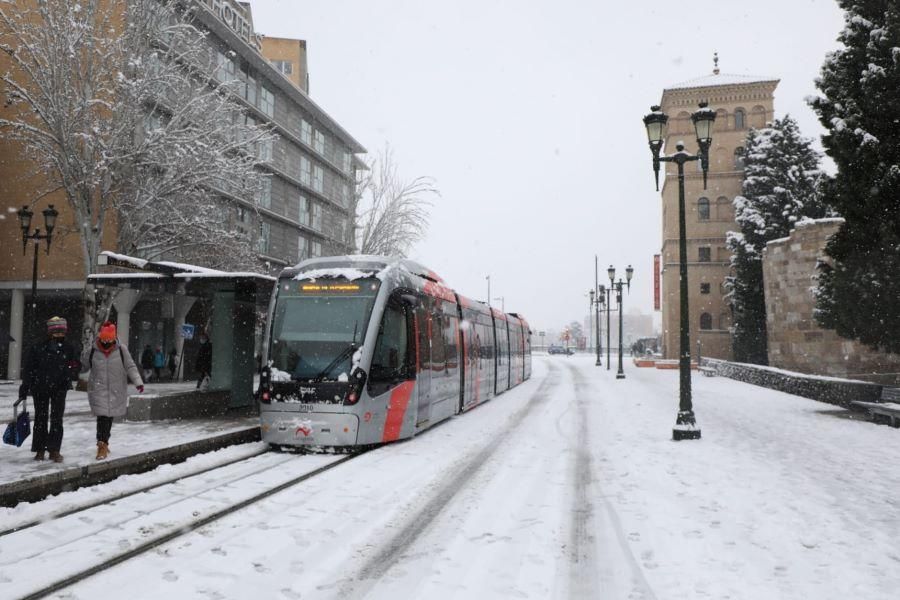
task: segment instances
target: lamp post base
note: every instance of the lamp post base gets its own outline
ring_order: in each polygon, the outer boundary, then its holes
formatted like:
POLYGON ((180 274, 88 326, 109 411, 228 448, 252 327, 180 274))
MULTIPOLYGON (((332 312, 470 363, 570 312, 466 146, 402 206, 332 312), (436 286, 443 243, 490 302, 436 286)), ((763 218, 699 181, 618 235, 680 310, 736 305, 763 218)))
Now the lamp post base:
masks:
POLYGON ((599 359, 595 362, 595 366, 602 366, 602 364, 600 360, 599 359))
POLYGON ((686 411, 684 412, 679 412, 677 418, 676 423, 673 429, 673 440, 676 441, 684 440, 701 439, 701 428, 697 425, 692 411, 686 411))
POLYGON ((616 374, 616 379, 625 379, 625 374, 621 372, 620 372, 616 374))

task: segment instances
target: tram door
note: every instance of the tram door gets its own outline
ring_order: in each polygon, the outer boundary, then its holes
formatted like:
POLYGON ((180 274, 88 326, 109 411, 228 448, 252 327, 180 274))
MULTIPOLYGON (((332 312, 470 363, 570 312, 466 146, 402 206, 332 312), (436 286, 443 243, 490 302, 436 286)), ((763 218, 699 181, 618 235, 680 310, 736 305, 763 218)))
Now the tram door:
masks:
POLYGON ((432 395, 431 342, 432 321, 430 312, 433 300, 429 297, 423 296, 417 304, 415 311, 415 328, 417 355, 416 387, 418 396, 417 407, 416 426, 425 425, 430 418, 432 395))

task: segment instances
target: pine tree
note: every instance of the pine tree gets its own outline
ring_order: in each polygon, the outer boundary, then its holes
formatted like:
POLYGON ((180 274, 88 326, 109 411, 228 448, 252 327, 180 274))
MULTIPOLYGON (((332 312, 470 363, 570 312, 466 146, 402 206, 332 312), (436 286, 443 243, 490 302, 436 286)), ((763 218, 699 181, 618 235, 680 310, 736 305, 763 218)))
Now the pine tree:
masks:
POLYGON ((837 175, 824 187, 823 200, 844 218, 845 222, 828 243, 826 251, 831 260, 821 266, 818 286, 817 318, 821 325, 833 329, 843 337, 858 340, 874 348, 900 353, 900 187, 900 24, 900 5, 894 0, 840 0, 839 4, 845 11, 845 27, 838 38, 844 46, 827 57, 816 84, 823 95, 809 100, 827 131, 822 143, 837 167, 837 175))
POLYGON ((727 244, 732 253, 733 276, 729 280, 732 307, 734 311, 733 353, 736 361, 767 365, 767 333, 762 268, 762 253, 767 242, 787 236, 796 223, 802 219, 823 217, 826 212, 818 197, 818 189, 822 176, 819 166, 819 156, 811 146, 811 141, 801 136, 796 121, 788 116, 763 129, 750 131, 746 139, 744 192, 734 200, 735 217, 741 232, 728 232, 727 244))

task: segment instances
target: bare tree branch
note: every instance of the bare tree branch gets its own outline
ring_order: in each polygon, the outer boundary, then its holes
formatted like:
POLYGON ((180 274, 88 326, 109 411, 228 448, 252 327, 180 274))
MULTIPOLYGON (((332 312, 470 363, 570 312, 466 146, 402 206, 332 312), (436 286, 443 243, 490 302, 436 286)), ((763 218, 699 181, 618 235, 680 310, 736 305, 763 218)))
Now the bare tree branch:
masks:
POLYGON ((413 245, 424 238, 429 224, 429 215, 434 197, 441 196, 432 177, 420 176, 408 182, 401 181, 390 147, 386 149, 368 163, 369 169, 364 180, 359 183, 360 197, 356 205, 357 245, 359 253, 390 256, 405 256, 413 245))

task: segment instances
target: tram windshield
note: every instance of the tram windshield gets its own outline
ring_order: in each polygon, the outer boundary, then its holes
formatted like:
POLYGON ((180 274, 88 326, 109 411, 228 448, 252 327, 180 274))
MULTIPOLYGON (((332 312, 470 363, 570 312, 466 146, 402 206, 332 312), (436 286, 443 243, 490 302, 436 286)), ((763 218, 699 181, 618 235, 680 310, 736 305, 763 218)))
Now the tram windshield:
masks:
POLYGON ((278 379, 300 381, 342 380, 350 376, 353 356, 362 345, 380 283, 376 278, 351 280, 329 279, 281 282, 275 309, 270 352, 274 377, 278 379))

